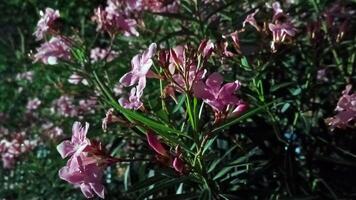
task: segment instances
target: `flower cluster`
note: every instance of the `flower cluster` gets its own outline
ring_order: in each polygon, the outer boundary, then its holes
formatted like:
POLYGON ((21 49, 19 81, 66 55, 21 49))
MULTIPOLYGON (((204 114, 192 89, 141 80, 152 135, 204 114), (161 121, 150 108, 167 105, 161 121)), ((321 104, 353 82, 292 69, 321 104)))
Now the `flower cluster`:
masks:
POLYGON ((118 52, 108 49, 103 49, 98 47, 91 49, 90 56, 91 62, 94 63, 99 61, 104 60, 107 62, 111 62, 112 61, 118 56, 118 52))
POLYGON ((97 25, 97 31, 103 31, 109 33, 110 35, 114 35, 121 32, 127 36, 138 36, 139 34, 136 29, 138 22, 135 17, 139 3, 134 1, 124 0, 125 1, 119 0, 107 0, 107 5, 105 8, 99 7, 94 11, 94 15, 92 19, 97 25))
POLYGON ((285 14, 282 9, 279 2, 274 2, 272 5, 274 12, 273 18, 272 21, 268 26, 273 35, 273 40, 271 44, 271 50, 276 51, 275 43, 276 44, 281 43, 285 41, 286 37, 294 37, 296 33, 296 29, 292 23, 288 15, 285 14))
MULTIPOLYGON (((277 52, 276 45, 277 44, 283 43, 288 39, 289 39, 293 38, 296 34, 297 30, 292 22, 292 21, 289 16, 285 13, 284 12, 279 2, 277 1, 272 4, 272 8, 274 13, 272 18, 272 22, 268 23, 268 28, 270 32, 272 32, 273 39, 271 43, 271 48, 273 52, 277 52)), ((266 32, 268 31, 264 29, 264 27, 259 24, 255 18, 255 16, 259 11, 259 9, 257 9, 252 13, 248 14, 243 23, 243 27, 245 27, 247 23, 254 27, 257 31, 262 32, 266 32)))
POLYGON ((89 128, 89 124, 87 122, 84 127, 78 122, 74 122, 72 130, 72 135, 71 140, 66 140, 61 143, 57 146, 57 149, 60 154, 62 158, 70 157, 67 163, 64 167, 59 170, 59 177, 64 180, 75 186, 80 188, 85 197, 90 198, 94 197, 95 193, 98 197, 104 198, 105 190, 104 186, 102 182, 103 171, 107 165, 116 162, 107 155, 101 144, 95 141, 92 141, 87 138, 87 133, 89 128))
POLYGON ((128 98, 123 97, 119 99, 120 105, 128 109, 133 109, 137 110, 143 105, 140 99, 143 94, 143 91, 146 86, 146 77, 154 77, 154 73, 150 69, 153 64, 152 57, 155 55, 157 46, 155 43, 152 43, 147 50, 140 54, 134 56, 131 61, 131 67, 132 67, 131 71, 122 76, 120 80, 121 84, 126 87, 130 87, 136 84, 136 87, 131 88, 130 94, 128 98))
POLYGON ((339 112, 333 117, 329 118, 326 119, 326 123, 333 129, 336 128, 340 128, 344 129, 348 127, 354 127, 356 126, 355 122, 356 116, 356 93, 351 93, 352 86, 351 85, 347 85, 345 90, 342 93, 342 95, 339 100, 336 107, 335 111, 339 112))
POLYGON ((37 140, 33 140, 26 138, 26 132, 17 132, 19 133, 15 133, 11 134, 11 138, 12 139, 8 140, 5 138, 0 140, 0 153, 2 158, 3 166, 4 168, 8 168, 9 169, 14 167, 17 159, 22 155, 32 150, 37 146, 38 142, 37 140))
POLYGON ((47 8, 45 9, 45 13, 42 11, 40 11, 40 15, 41 17, 37 24, 36 31, 35 29, 34 35, 36 36, 36 40, 40 40, 44 39, 45 35, 52 31, 52 32, 55 31, 55 23, 60 17, 59 11, 58 10, 54 10, 51 8, 47 8))
POLYGON ((196 83, 193 88, 195 96, 202 99, 209 105, 210 105, 215 112, 216 120, 220 120, 223 116, 227 116, 232 117, 238 116, 247 109, 247 104, 242 101, 235 96, 234 92, 240 88, 240 82, 238 81, 227 83, 223 85, 223 78, 218 72, 213 73, 207 78, 205 83, 201 80, 196 83))
POLYGON ((37 97, 33 99, 31 99, 29 100, 26 106, 27 111, 30 112, 31 112, 38 109, 38 108, 41 104, 41 102, 37 97))
POLYGON ((98 103, 96 97, 91 97, 87 99, 80 99, 77 106, 74 102, 74 98, 70 96, 64 95, 58 99, 54 101, 54 110, 60 115, 66 117, 72 117, 81 116, 87 114, 94 113, 98 103))
POLYGON ((71 48, 69 42, 63 37, 59 36, 57 37, 52 37, 49 41, 44 43, 38 48, 37 47, 37 52, 34 56, 34 62, 36 62, 40 61, 45 64, 53 65, 58 64, 58 60, 62 60, 69 61, 71 58, 71 48))

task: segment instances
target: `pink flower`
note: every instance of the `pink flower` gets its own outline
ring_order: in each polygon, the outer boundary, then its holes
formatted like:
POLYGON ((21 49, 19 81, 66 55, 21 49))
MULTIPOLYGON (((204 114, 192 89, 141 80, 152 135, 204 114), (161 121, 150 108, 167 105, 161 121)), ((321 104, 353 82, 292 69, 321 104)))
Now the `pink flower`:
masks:
POLYGON ((52 29, 56 21, 60 16, 59 12, 58 10, 54 10, 51 8, 46 8, 44 14, 43 11, 40 11, 40 15, 41 17, 37 24, 35 31, 35 32, 32 34, 36 36, 36 40, 42 40, 51 28, 52 29))
POLYGON ((180 173, 183 173, 184 167, 184 163, 179 157, 175 157, 173 161, 172 165, 175 170, 180 173))
POLYGON ((326 119, 326 123, 333 129, 335 128, 339 128, 344 129, 348 127, 355 127, 356 125, 355 121, 356 117, 356 93, 351 93, 352 86, 351 85, 347 85, 345 90, 341 93, 343 94, 340 98, 337 104, 335 111, 339 112, 333 117, 326 119))
MULTIPOLYGON (((104 9, 100 7, 96 9, 95 8, 94 15, 92 18, 93 21, 97 23, 97 31, 105 31, 111 34, 115 34, 119 32, 123 32, 125 36, 138 36, 139 34, 136 29, 137 23, 137 21, 133 18, 128 17, 129 13, 129 9, 124 10, 125 5, 127 5, 127 3, 119 2, 120 1, 109 0, 108 2, 108 6, 104 9)), ((131 7, 127 7, 125 8, 129 8, 131 7)))
POLYGON ((272 4, 272 8, 274 12, 273 19, 273 21, 277 20, 280 16, 281 18, 281 15, 285 15, 283 13, 283 9, 282 9, 280 4, 277 0, 277 2, 275 2, 272 4))
POLYGON ((120 82, 122 85, 126 87, 131 86, 137 83, 137 89, 136 93, 140 95, 137 96, 141 96, 142 92, 146 85, 146 76, 148 76, 153 73, 151 71, 150 73, 150 68, 153 64, 152 57, 155 55, 157 46, 155 43, 152 43, 147 50, 145 50, 142 54, 138 54, 132 58, 131 62, 132 68, 132 70, 121 77, 120 82))
POLYGON ((77 73, 73 73, 68 79, 68 82, 72 84, 76 85, 80 83, 85 84, 83 85, 88 85, 88 81, 82 77, 82 76, 77 73))
POLYGON ((128 98, 122 97, 119 100, 119 104, 123 107, 127 109, 132 109, 137 110, 142 107, 143 103, 140 100, 142 93, 138 93, 136 86, 133 89, 132 87, 130 94, 128 98))
POLYGON ((164 157, 167 157, 168 155, 167 151, 166 150, 163 146, 159 140, 156 135, 155 135, 149 131, 148 131, 146 135, 147 139, 149 145, 155 152, 164 157))
POLYGON ((143 5, 146 10, 148 10, 152 12, 161 13, 177 13, 179 10, 179 1, 177 0, 143 0, 143 5))
POLYGON ((94 197, 94 194, 98 195, 100 198, 104 198, 105 189, 102 183, 103 170, 96 164, 96 160, 92 158, 85 156, 85 153, 81 152, 77 157, 73 157, 67 161, 67 165, 59 170, 59 177, 64 180, 75 186, 79 187, 86 198, 90 198, 94 197))
POLYGON ((181 92, 190 91, 194 84, 198 81, 204 78, 206 73, 206 70, 204 69, 197 70, 195 66, 190 66, 189 71, 188 73, 184 73, 183 76, 181 73, 177 73, 172 76, 173 80, 174 80, 173 85, 175 87, 176 91, 181 92))
MULTIPOLYGON (((192 58, 186 57, 186 47, 182 46, 178 46, 170 50, 170 54, 168 70, 172 77, 172 84, 177 92, 183 92, 190 91, 192 87, 195 82, 205 77, 206 71, 205 69, 197 69, 196 64, 196 57, 192 58)), ((200 47, 201 56, 205 54, 206 58, 212 53, 212 43, 206 41, 206 43, 203 42, 200 47)))
POLYGON ((235 106, 239 105, 241 101, 234 94, 236 90, 240 88, 240 83, 237 81, 229 83, 223 85, 223 78, 220 74, 215 72, 208 77, 205 83, 203 81, 199 81, 194 85, 193 89, 195 97, 201 98, 208 104, 217 112, 225 112, 228 106, 235 106))
POLYGON ((38 109, 39 105, 40 107, 41 102, 37 97, 36 98, 29 100, 26 106, 27 111, 28 111, 30 112, 35 110, 38 109))
POLYGON ((57 146, 57 149, 60 154, 62 158, 65 158, 72 155, 79 155, 90 143, 89 139, 86 138, 87 130, 88 132, 89 125, 90 124, 86 123, 84 128, 80 122, 76 122, 73 124, 72 131, 72 136, 71 140, 66 140, 61 143, 57 146))
POLYGON ((117 96, 122 95, 124 93, 124 89, 123 85, 119 82, 120 83, 116 83, 113 89, 114 94, 117 96))
POLYGON ((0 142, 0 154, 2 158, 3 166, 4 168, 8 168, 9 169, 14 167, 17 159, 22 155, 30 151, 36 147, 39 141, 35 140, 31 140, 26 138, 26 133, 24 132, 17 132, 19 133, 15 133, 11 134, 11 140, 3 139, 0 142))
POLYGON ((214 43, 210 40, 203 40, 200 44, 198 48, 198 52, 202 55, 204 59, 208 59, 211 55, 213 53, 214 47, 214 43))
POLYGON ((246 23, 248 23, 254 27, 255 27, 257 31, 260 31, 260 27, 259 27, 255 18, 255 15, 258 13, 259 9, 256 9, 254 12, 248 15, 247 16, 244 21, 243 23, 243 27, 247 26, 246 25, 246 23))
POLYGON ((280 2, 276 2, 272 4, 272 7, 274 11, 274 15, 272 21, 273 22, 268 25, 270 31, 271 31, 273 36, 273 40, 271 44, 271 47, 272 51, 276 51, 276 49, 275 44, 282 43, 285 41, 286 37, 287 37, 291 38, 295 36, 297 29, 295 28, 288 15, 284 14, 284 13, 279 3, 280 2))
POLYGON ((78 111, 75 106, 73 102, 74 100, 73 98, 69 96, 64 95, 59 98, 60 99, 55 100, 55 104, 56 110, 60 116, 61 115, 67 117, 74 117, 78 115, 78 111))
POLYGON ((296 29, 295 28, 291 23, 287 22, 283 23, 279 23, 277 24, 269 23, 269 29, 273 34, 273 40, 275 43, 282 42, 284 41, 286 36, 294 37, 296 33, 296 29))
POLYGON ((118 55, 118 53, 117 52, 112 50, 104 49, 97 47, 93 49, 92 49, 90 53, 91 63, 94 63, 105 59, 106 62, 110 62, 115 59, 118 55))
POLYGON ((60 37, 54 37, 48 42, 46 42, 42 44, 38 49, 37 47, 37 52, 34 56, 34 62, 36 62, 40 61, 45 64, 54 65, 58 63, 58 59, 69 60, 71 59, 71 56, 70 47, 67 41, 60 37))

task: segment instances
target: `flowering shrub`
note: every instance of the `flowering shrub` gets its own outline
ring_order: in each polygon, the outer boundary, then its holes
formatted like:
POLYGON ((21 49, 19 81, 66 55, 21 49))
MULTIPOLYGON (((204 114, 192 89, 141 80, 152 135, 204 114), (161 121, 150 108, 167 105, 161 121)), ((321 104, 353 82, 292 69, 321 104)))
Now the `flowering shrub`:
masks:
POLYGON ((0 153, 1 157, 0 180, 0 199, 76 199, 81 198, 126 199, 278 199, 286 198, 327 199, 353 199, 355 189, 353 167, 356 163, 355 134, 356 118, 355 67, 355 3, 339 1, 234 1, 212 0, 194 1, 180 0, 113 0, 82 2, 41 1, 21 2, 11 0, 6 3, 0 22, 4 24, 0 30, 5 39, 0 39, 0 153), (8 17, 10 11, 16 11, 19 17, 8 17))

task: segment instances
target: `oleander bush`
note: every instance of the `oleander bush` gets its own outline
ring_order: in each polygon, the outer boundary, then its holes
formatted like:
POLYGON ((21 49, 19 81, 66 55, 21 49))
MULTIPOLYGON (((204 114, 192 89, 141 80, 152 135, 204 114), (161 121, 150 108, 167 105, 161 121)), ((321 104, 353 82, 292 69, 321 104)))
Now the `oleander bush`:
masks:
POLYGON ((87 1, 33 0, 29 1, 10 0, 0 2, 0 199, 83 199, 87 198, 120 199, 356 199, 356 94, 355 90, 356 42, 356 1, 306 0, 263 1, 259 0, 104 0, 87 1))

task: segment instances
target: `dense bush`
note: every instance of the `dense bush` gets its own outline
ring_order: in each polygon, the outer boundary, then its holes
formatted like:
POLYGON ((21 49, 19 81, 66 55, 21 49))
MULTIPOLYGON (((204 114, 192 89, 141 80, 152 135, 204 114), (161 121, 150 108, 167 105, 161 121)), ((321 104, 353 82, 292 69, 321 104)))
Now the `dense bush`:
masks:
POLYGON ((0 199, 74 199, 98 197, 109 199, 354 199, 356 188, 354 171, 356 164, 356 103, 355 82, 356 36, 355 3, 350 1, 302 0, 269 1, 233 0, 168 0, 44 1, 33 0, 29 1, 9 0, 0 3, 0 153, 1 157, 0 178, 0 199))

